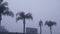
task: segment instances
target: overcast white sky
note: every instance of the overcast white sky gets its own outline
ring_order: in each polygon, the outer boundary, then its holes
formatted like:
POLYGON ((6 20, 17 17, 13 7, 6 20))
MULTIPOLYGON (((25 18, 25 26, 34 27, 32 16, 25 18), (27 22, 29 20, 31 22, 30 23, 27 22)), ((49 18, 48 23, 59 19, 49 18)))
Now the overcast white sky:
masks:
MULTIPOLYGON (((57 25, 52 27, 53 34, 59 34, 60 32, 60 0, 5 0, 8 1, 9 6, 10 10, 14 12, 15 15, 17 12, 24 11, 25 13, 30 12, 32 13, 34 19, 32 20, 34 21, 30 20, 26 20, 26 27, 28 27, 37 28, 38 30, 38 34, 40 32, 39 29, 39 25, 38 25, 40 18, 43 22, 44 24, 46 20, 50 20, 58 22, 57 23, 57 25)), ((3 16, 2 25, 3 27, 4 25, 6 29, 10 32, 23 32, 23 24, 22 20, 21 20, 16 23, 15 19, 16 21, 16 16, 13 18, 12 18, 8 16, 3 16)), ((50 34, 49 27, 43 25, 42 28, 42 34, 50 34)))

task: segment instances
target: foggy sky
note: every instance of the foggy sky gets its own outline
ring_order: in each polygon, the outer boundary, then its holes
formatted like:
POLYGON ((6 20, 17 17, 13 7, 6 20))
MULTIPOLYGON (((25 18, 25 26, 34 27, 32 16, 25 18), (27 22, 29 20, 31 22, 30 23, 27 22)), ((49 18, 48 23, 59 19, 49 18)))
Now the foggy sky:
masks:
MULTIPOLYGON (((53 34, 59 34, 60 32, 60 26, 59 28, 60 24, 60 0, 5 0, 7 1, 9 5, 8 5, 11 11, 13 11, 15 15, 14 18, 13 18, 9 16, 3 16, 2 22, 2 26, 6 26, 4 27, 10 32, 23 32, 23 21, 21 20, 16 23, 16 13, 22 11, 24 11, 26 13, 31 12, 33 17, 33 21, 31 20, 26 20, 26 27, 28 27, 37 28, 38 30, 38 34, 40 32, 39 29, 39 24, 40 18, 43 22, 44 24, 46 20, 49 20, 57 22, 57 25, 52 27, 53 34)), ((50 34, 50 30, 48 26, 43 25, 42 28, 42 34, 50 34)))

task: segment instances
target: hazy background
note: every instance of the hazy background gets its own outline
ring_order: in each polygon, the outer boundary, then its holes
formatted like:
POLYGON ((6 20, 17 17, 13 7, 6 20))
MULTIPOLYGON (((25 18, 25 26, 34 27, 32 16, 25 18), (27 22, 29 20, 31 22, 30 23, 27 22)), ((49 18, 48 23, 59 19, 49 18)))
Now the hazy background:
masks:
MULTIPOLYGON (((26 20, 26 27, 37 28, 38 30, 38 34, 40 32, 39 29, 39 24, 40 18, 43 22, 44 24, 46 20, 50 20, 58 22, 57 23, 57 25, 52 27, 52 30, 53 34, 59 34, 60 32, 60 0, 4 0, 7 1, 9 5, 8 5, 11 11, 13 11, 15 15, 14 18, 7 16, 3 16, 2 23, 2 24, 0 25, 5 26, 6 29, 10 32, 23 32, 23 24, 22 20, 21 20, 16 23, 16 13, 22 11, 24 11, 26 13, 31 12, 33 16, 34 20, 33 18, 33 22, 32 20, 26 20)), ((49 27, 48 27, 44 25, 43 24, 42 30, 42 34, 50 34, 50 30, 49 27)))

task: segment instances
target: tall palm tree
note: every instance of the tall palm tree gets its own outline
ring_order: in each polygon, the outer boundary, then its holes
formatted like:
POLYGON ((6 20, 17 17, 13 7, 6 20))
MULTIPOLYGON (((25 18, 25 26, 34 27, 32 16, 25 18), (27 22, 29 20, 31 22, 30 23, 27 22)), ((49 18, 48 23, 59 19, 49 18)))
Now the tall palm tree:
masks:
POLYGON ((9 10, 8 5, 8 3, 7 2, 3 2, 3 0, 0 0, 0 27, 1 25, 2 15, 12 16, 13 17, 14 16, 13 12, 9 10))
POLYGON ((55 23, 57 22, 50 21, 46 21, 45 24, 46 25, 49 27, 50 27, 50 33, 52 34, 52 26, 57 24, 55 23))
POLYGON ((18 15, 20 16, 16 18, 16 21, 21 20, 19 19, 23 20, 23 33, 25 33, 25 19, 33 19, 32 16, 32 14, 30 13, 25 14, 24 12, 19 12, 21 13, 17 13, 16 16, 18 15))
POLYGON ((42 34, 42 27, 43 23, 41 19, 39 23, 40 30, 40 34, 42 34))

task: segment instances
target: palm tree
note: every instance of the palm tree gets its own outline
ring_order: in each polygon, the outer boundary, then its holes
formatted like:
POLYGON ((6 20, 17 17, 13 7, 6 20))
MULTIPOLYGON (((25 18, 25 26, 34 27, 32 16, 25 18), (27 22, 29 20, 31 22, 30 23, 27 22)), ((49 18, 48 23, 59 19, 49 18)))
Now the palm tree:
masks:
POLYGON ((32 14, 30 13, 25 14, 24 12, 19 12, 21 13, 17 13, 16 16, 18 15, 20 16, 16 18, 16 21, 21 20, 19 19, 23 20, 23 33, 25 33, 25 19, 33 19, 32 16, 32 14))
POLYGON ((52 34, 52 26, 57 24, 55 23, 57 22, 50 21, 46 21, 45 24, 46 25, 49 27, 50 27, 50 33, 52 34))
POLYGON ((6 2, 3 3, 3 0, 0 0, 0 27, 1 25, 2 15, 12 16, 13 17, 14 16, 13 12, 9 10, 8 5, 8 3, 6 2))
POLYGON ((40 29, 40 34, 42 34, 42 27, 43 23, 41 19, 39 23, 40 29))

